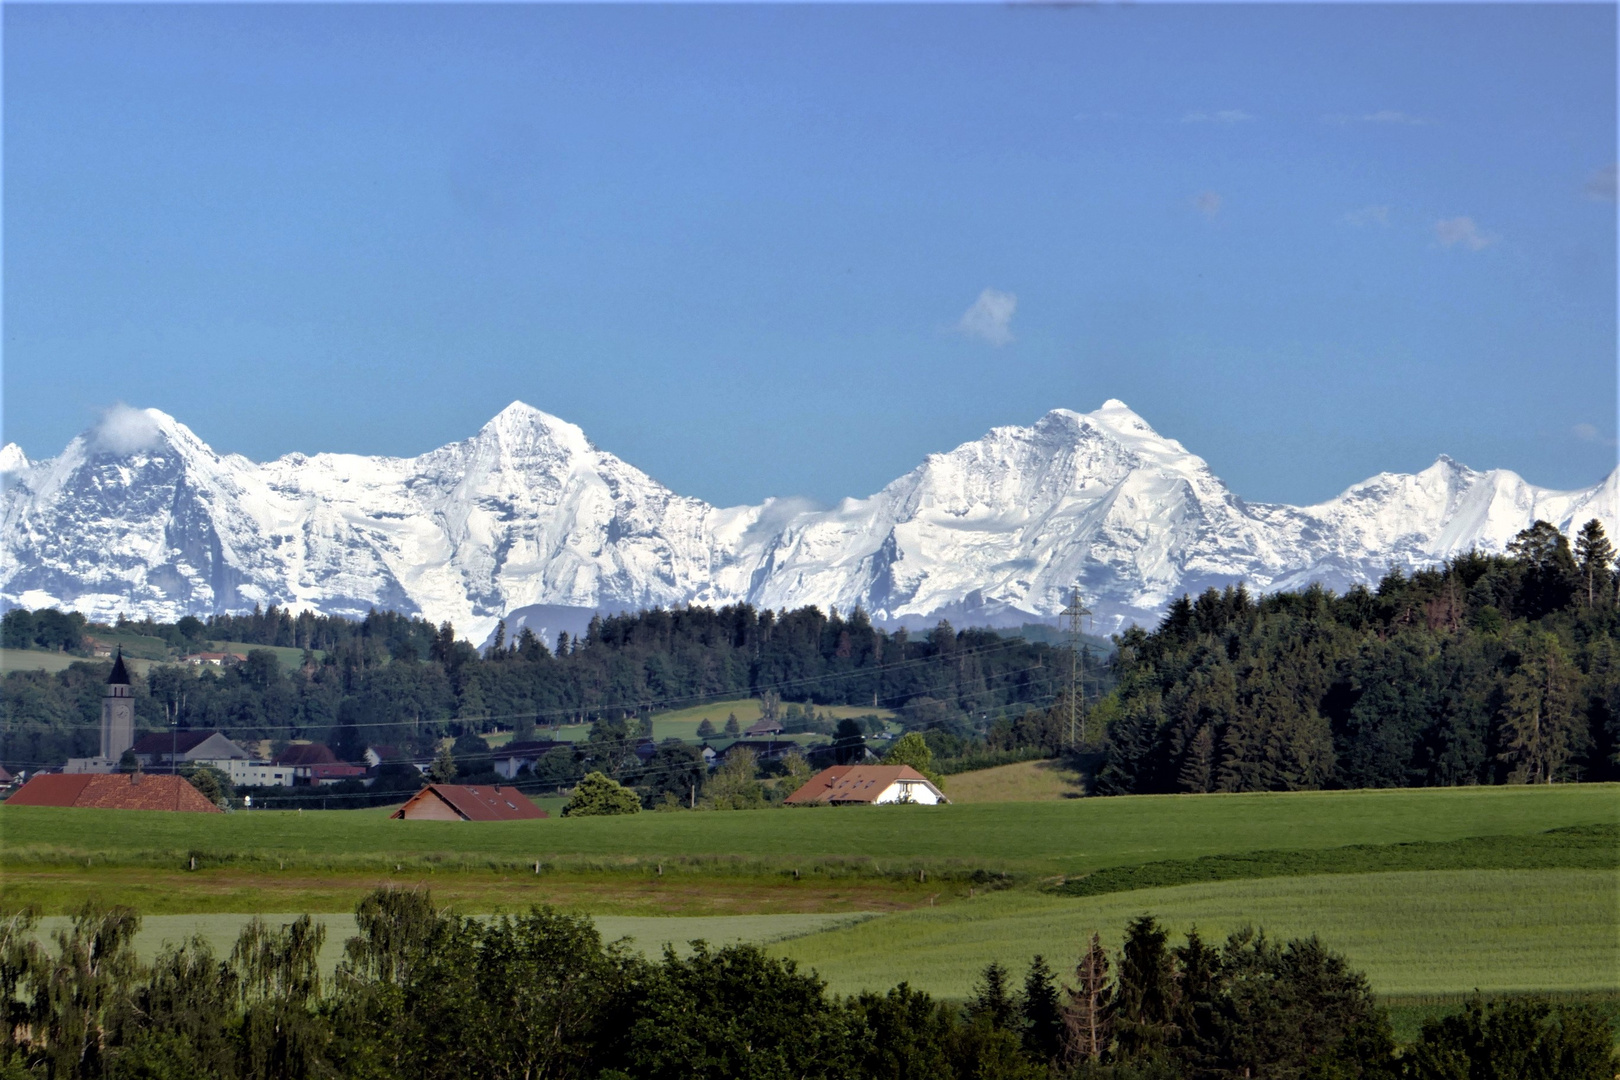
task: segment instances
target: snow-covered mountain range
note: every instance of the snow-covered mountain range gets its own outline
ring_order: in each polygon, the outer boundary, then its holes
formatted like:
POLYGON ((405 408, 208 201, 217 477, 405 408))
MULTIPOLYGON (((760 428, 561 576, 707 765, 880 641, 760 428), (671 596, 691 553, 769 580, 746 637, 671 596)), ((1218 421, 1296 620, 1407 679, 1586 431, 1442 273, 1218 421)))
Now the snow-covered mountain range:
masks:
POLYGON ((820 511, 790 499, 724 509, 676 493, 591 443, 579 427, 516 402, 470 438, 412 458, 292 454, 265 464, 215 452, 178 421, 157 410, 116 409, 50 460, 30 461, 14 443, 1 449, 0 604, 71 607, 99 620, 123 613, 169 619, 276 604, 348 616, 383 607, 454 623, 460 635, 481 642, 502 617, 543 630, 574 629, 593 611, 744 600, 764 607, 862 607, 881 623, 1010 625, 1056 616, 1078 582, 1102 632, 1155 619, 1176 595, 1241 580, 1262 591, 1320 581, 1336 589, 1376 580, 1390 565, 1419 566, 1471 548, 1497 552, 1537 517, 1568 531, 1594 517, 1620 532, 1620 469, 1592 488, 1556 492, 1532 486, 1510 471, 1474 471, 1445 457, 1418 474, 1382 474, 1309 508, 1244 502, 1179 442, 1160 435, 1123 403, 1113 399, 1091 414, 1055 409, 1029 427, 1003 427, 926 461, 876 494, 820 511))

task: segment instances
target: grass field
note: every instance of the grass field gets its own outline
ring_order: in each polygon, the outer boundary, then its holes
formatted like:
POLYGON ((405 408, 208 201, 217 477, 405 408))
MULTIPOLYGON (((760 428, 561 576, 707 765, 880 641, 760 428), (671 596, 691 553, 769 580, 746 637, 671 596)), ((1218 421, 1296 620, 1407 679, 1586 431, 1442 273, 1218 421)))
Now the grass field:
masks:
POLYGON ((1 862, 14 873, 30 866, 94 863, 175 867, 193 852, 203 865, 288 865, 332 869, 408 862, 430 868, 516 864, 536 859, 638 866, 654 859, 694 861, 709 871, 731 864, 785 868, 846 864, 879 874, 923 869, 979 869, 1033 876, 1078 874, 1103 867, 1276 848, 1305 849, 1535 832, 1564 826, 1620 822, 1620 785, 1598 784, 1276 794, 1157 796, 923 807, 864 807, 663 814, 482 824, 392 821, 383 810, 316 812, 242 812, 226 815, 181 815, 0 806, 1 862))
MULTIPOLYGON (((383 884, 421 885, 461 911, 482 912, 546 903, 598 917, 611 937, 626 932, 647 948, 688 939, 779 941, 772 948, 818 970, 837 992, 886 987, 903 979, 943 997, 960 999, 990 959, 1021 967, 1039 951, 1061 972, 1091 929, 1116 945, 1126 919, 1150 910, 1178 933, 1195 923, 1210 937, 1252 923, 1281 938, 1315 933, 1367 974, 1409 1027, 1470 991, 1554 991, 1620 1001, 1620 861, 1613 848, 1620 819, 1620 784, 961 803, 943 808, 895 807, 668 814, 484 824, 391 821, 386 810, 188 815, 0 807, 0 902, 64 914, 89 895, 132 904, 148 915, 217 913, 216 932, 230 938, 245 911, 347 912, 364 892, 383 884)), ((1025 792, 1052 779, 1026 768, 982 787, 1025 792)))
POLYGON ((1175 931, 1175 941, 1194 923, 1208 939, 1247 925, 1262 927, 1275 939, 1315 934, 1365 972, 1380 995, 1457 994, 1474 990, 1620 990, 1620 877, 1613 871, 1484 871, 1409 872, 1301 877, 1184 886, 1074 899, 1005 891, 937 908, 920 909, 793 941, 775 950, 817 970, 836 991, 849 992, 892 985, 901 970, 912 984, 942 997, 964 998, 984 965, 996 959, 1020 971, 1039 952, 1061 972, 1073 966, 1082 937, 1098 930, 1110 948, 1117 948, 1126 920, 1148 911, 1175 931))
MULTIPOLYGON (((50 651, 38 650, 2 649, 0 653, 0 676, 14 671, 39 670, 54 673, 67 669, 72 663, 79 662, 94 663, 107 661, 50 651)), ((153 661, 126 657, 126 662, 131 669, 144 675, 153 661)))
MULTIPOLYGON (((254 650, 267 650, 275 654, 281 666, 287 670, 297 670, 302 666, 304 650, 300 648, 267 646, 241 642, 219 641, 211 641, 197 651, 230 652, 245 655, 254 650)), ((324 650, 315 650, 317 661, 324 656, 324 650)))
POLYGON ((1035 760, 950 775, 945 782, 945 792, 953 803, 964 804, 995 802, 1029 802, 1079 798, 1085 794, 1080 775, 1059 760, 1035 760))

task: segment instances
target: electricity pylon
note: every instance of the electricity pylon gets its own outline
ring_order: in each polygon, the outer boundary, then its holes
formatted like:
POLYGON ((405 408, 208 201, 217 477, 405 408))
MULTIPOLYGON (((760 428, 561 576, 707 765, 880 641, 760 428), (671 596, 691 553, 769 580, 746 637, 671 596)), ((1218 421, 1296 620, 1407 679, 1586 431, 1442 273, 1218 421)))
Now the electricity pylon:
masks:
POLYGON ((1068 620, 1067 636, 1071 655, 1071 677, 1069 691, 1069 745, 1071 749, 1076 746, 1077 732, 1083 722, 1080 697, 1079 648, 1082 636, 1081 619, 1093 613, 1081 602, 1079 589, 1077 585, 1071 590, 1071 598, 1064 612, 1068 620))

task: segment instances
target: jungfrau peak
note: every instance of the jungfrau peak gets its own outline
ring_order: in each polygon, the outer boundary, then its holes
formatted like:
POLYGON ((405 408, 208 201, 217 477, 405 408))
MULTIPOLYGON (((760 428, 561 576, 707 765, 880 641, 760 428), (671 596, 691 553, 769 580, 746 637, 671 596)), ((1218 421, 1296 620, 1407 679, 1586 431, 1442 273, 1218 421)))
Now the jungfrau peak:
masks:
POLYGON ((99 619, 122 613, 168 619, 275 603, 347 616, 383 607, 454 623, 462 635, 481 641, 503 615, 546 629, 574 628, 594 611, 689 603, 863 608, 880 622, 928 625, 938 620, 1005 625, 1055 616, 1078 581, 1103 630, 1154 619, 1180 593, 1243 580, 1260 591, 1321 581, 1335 588, 1374 580, 1391 565, 1419 566, 1474 547, 1497 552, 1537 517, 1568 531, 1594 516, 1617 532, 1617 473, 1591 488, 1566 493, 1537 488, 1507 470, 1476 472, 1445 457, 1417 474, 1382 474, 1310 508, 1245 503, 1196 456, 1114 399, 1090 414, 1056 409, 1028 427, 1002 427, 926 461, 872 496, 813 511, 787 499, 725 510, 676 493, 591 442, 579 427, 516 401, 470 438, 411 458, 292 454, 265 464, 216 453, 179 422, 158 410, 115 409, 51 460, 30 461, 13 443, 1 450, 0 603, 75 608, 99 619))

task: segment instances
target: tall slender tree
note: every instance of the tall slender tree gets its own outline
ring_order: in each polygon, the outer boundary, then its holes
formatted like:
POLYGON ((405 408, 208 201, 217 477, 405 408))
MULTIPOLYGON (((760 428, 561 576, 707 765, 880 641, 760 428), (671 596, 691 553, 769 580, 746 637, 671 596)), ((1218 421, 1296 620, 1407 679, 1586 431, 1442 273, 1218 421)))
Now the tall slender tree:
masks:
POLYGON ((1615 549, 1607 537, 1600 521, 1594 518, 1586 523, 1578 533, 1574 547, 1577 568, 1586 592, 1586 606, 1590 609, 1609 602, 1613 592, 1611 569, 1615 556, 1615 549))

